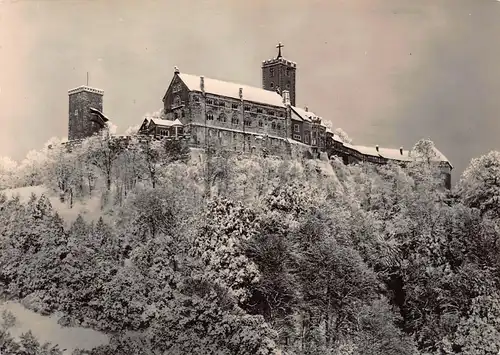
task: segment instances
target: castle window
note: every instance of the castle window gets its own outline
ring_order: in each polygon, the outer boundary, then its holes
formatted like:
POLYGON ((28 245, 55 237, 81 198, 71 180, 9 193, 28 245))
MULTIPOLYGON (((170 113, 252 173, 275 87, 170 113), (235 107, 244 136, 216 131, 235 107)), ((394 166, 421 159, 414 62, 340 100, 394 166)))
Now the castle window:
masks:
POLYGON ((297 134, 294 134, 293 137, 293 139, 300 141, 301 140, 301 136, 297 134))
POLYGON ((213 120, 213 114, 209 112, 208 114, 207 112, 207 120, 213 120))
POLYGON ((281 124, 279 123, 278 122, 276 126, 278 131, 279 130, 281 129, 281 124))
POLYGON ((272 88, 274 88, 274 84, 272 81, 270 84, 271 89, 272 88))
POLYGON ((231 123, 235 125, 239 123, 239 119, 237 117, 233 117, 231 121, 231 123))
POLYGON ((179 84, 175 84, 177 85, 174 85, 173 89, 173 93, 177 93, 177 92, 181 91, 181 85, 179 84))
POLYGON ((286 68, 286 76, 290 76, 290 72, 291 72, 290 68, 286 68))
POLYGON ((261 108, 257 108, 256 111, 258 113, 262 113, 263 112, 261 108))
POLYGON ((272 129, 276 129, 276 123, 274 122, 272 122, 271 127, 272 129))
POLYGON ((185 111, 183 110, 181 110, 181 117, 184 118, 185 116, 185 111))
POLYGON ((218 104, 218 106, 225 107, 225 102, 223 101, 219 101, 218 104))
POLYGON ((200 101, 198 96, 194 96, 194 100, 195 102, 199 102, 200 101))
POLYGON ((213 100, 211 99, 209 99, 205 100, 208 102, 206 103, 212 105, 213 104, 213 100))
POLYGON ((238 109, 238 104, 234 103, 232 103, 232 108, 234 109, 238 109))
POLYGON ((227 120, 226 115, 223 113, 221 113, 218 118, 218 121, 226 122, 227 120))
POLYGON ((275 76, 275 72, 274 68, 270 68, 270 76, 273 77, 275 76))
POLYGON ((287 83, 286 86, 287 89, 291 88, 290 87, 290 83, 287 83))
POLYGON ((298 124, 294 124, 294 132, 300 132, 300 129, 298 124))
POLYGON ((250 106, 246 105, 245 107, 244 105, 244 111, 250 111, 250 106))
POLYGON ((251 126, 251 120, 245 120, 244 124, 246 125, 244 126, 251 126))
MULTIPOLYGON (((309 137, 306 133, 304 137, 304 141, 307 145, 309 142, 309 137)), ((315 144, 314 142, 313 145, 315 144)))
POLYGON ((263 123, 260 119, 258 123, 259 127, 262 127, 263 125, 263 123))
POLYGON ((284 117, 284 113, 283 112, 279 112, 278 115, 280 117, 284 117))
POLYGON ((273 111, 267 111, 267 114, 271 116, 274 116, 275 114, 275 112, 273 111))
POLYGON ((181 104, 181 100, 180 96, 176 95, 178 96, 175 96, 174 101, 173 103, 175 107, 180 106, 181 104))

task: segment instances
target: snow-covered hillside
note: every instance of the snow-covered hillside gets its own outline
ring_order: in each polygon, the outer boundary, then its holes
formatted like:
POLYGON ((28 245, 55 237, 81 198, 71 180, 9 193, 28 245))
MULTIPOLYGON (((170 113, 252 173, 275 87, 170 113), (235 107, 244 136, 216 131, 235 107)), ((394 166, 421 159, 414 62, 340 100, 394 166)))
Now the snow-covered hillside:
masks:
POLYGON ((78 215, 81 214, 84 219, 88 221, 97 221, 102 214, 100 206, 100 199, 97 195, 83 201, 75 201, 72 208, 70 208, 68 202, 61 202, 58 196, 57 196, 44 186, 40 185, 41 186, 31 186, 19 188, 3 190, 0 192, 5 194, 8 198, 19 196, 22 202, 27 202, 33 193, 38 197, 43 194, 48 197, 53 207, 68 225, 75 221, 78 215))

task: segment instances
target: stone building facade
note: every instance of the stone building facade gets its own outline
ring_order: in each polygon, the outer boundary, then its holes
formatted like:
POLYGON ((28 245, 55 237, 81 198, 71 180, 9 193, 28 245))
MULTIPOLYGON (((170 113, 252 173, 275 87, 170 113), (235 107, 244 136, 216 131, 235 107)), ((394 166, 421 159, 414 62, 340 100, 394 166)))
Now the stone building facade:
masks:
MULTIPOLYGON (((307 153, 313 157, 325 152, 329 157, 338 156, 347 164, 363 161, 378 164, 385 164, 391 160, 404 164, 413 160, 409 150, 352 145, 345 143, 326 126, 322 118, 307 108, 300 108, 295 105, 296 95, 296 63, 284 58, 281 52, 282 45, 278 44, 278 57, 262 62, 262 88, 253 87, 190 74, 183 73, 176 67, 170 84, 163 98, 164 109, 162 118, 146 119, 139 133, 156 135, 153 130, 144 127, 172 127, 173 122, 180 122, 183 128, 182 134, 174 137, 187 139, 192 147, 206 148, 213 147, 244 152, 263 151, 269 154, 283 155, 292 152, 307 153)), ((440 166, 445 184, 450 186, 452 166, 444 155, 436 149, 434 161, 440 166)))
MULTIPOLYGON (((402 148, 394 149, 347 144, 326 126, 324 120, 306 107, 302 108, 296 106, 296 78, 297 64, 284 58, 281 51, 283 45, 279 43, 277 57, 262 62, 262 88, 255 87, 184 73, 176 67, 171 81, 163 97, 163 112, 161 117, 151 117, 144 119, 138 133, 146 136, 167 139, 181 139, 188 142, 190 148, 219 149, 248 153, 256 152, 280 156, 284 155, 318 157, 322 154, 329 157, 336 156, 342 159, 344 163, 368 162, 376 164, 385 164, 392 160, 404 165, 413 160, 409 151, 402 148)), ((68 139, 71 141, 84 139, 96 133, 105 126, 108 120, 102 112, 104 91, 86 86, 82 86, 69 91, 69 118, 68 139)), ((452 166, 446 157, 436 149, 434 161, 439 165, 446 185, 450 187, 452 166)))

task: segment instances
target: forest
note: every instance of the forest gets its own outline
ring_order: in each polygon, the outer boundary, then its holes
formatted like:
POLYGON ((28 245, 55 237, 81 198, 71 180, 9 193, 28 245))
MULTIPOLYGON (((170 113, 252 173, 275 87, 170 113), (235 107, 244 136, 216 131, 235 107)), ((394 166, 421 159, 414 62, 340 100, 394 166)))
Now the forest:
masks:
MULTIPOLYGON (((186 147, 176 141, 141 141, 133 136, 125 147, 104 136, 95 136, 69 150, 54 139, 18 167, 4 162, 0 175, 0 189, 44 185, 70 209, 77 203, 98 195, 102 204, 98 219, 90 220, 80 216, 68 224, 53 207, 47 195, 33 196, 26 202, 0 191, 0 293, 3 300, 17 300, 40 314, 62 314, 59 324, 84 326, 104 333, 110 336, 110 343, 90 350, 75 350, 72 355, 143 354, 269 355, 370 354, 498 354, 500 347, 500 152, 492 152, 473 160, 451 191, 444 189, 431 159, 418 159, 407 166, 358 164, 346 165, 334 158, 327 160, 290 159, 243 155, 220 151, 194 157, 186 147)), ((63 354, 56 344, 42 344, 30 332, 18 338, 10 334, 12 319, 6 313, 0 321, 0 354, 63 354)), ((430 154, 433 142, 424 139, 414 147, 415 154, 430 154)))

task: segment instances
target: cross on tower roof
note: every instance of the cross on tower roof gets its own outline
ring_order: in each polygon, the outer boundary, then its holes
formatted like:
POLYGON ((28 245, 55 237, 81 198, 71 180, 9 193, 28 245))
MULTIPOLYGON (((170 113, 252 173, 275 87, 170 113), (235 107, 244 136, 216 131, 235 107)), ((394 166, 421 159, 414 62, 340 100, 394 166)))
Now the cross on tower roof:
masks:
POLYGON ((284 46, 280 41, 276 47, 277 49, 278 47, 278 54, 277 59, 282 57, 281 50, 281 48, 285 47, 284 46))

